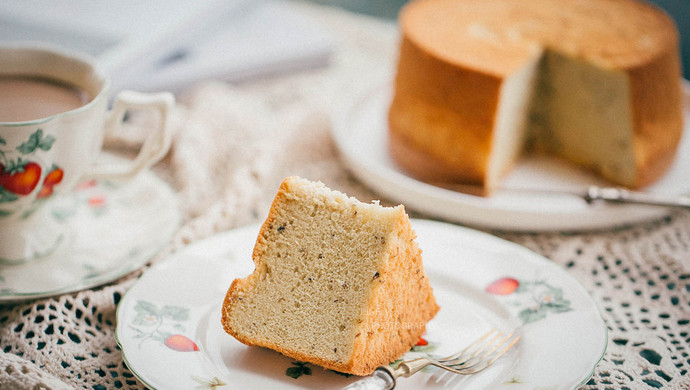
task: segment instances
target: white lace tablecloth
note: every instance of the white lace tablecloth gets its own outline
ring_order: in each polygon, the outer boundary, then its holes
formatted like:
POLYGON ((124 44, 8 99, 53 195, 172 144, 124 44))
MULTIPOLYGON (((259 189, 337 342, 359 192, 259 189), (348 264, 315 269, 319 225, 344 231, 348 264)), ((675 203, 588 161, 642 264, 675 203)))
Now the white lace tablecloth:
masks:
MULTIPOLYGON (((355 180, 343 167, 330 134, 329 114, 345 99, 391 76, 397 48, 397 31, 394 25, 338 10, 313 5, 295 4, 322 21, 333 33, 336 49, 330 67, 231 86, 217 81, 196 86, 181 95, 174 113, 175 133, 171 154, 154 171, 170 183, 179 196, 184 223, 168 248, 151 262, 161 261, 165 254, 213 234, 263 219, 279 183, 285 176, 294 174, 320 181, 365 201, 380 198, 355 180)), ((562 266, 585 286, 600 308, 609 330, 608 350, 584 388, 601 389, 690 388, 690 216, 688 212, 674 211, 669 217, 632 227, 598 232, 533 234, 502 232, 493 233, 523 245, 562 266)), ((144 387, 127 368, 115 339, 117 303, 145 268, 104 286, 72 294, 0 306, 0 389, 140 389, 144 387)), ((125 151, 139 140, 134 132, 109 140, 109 144, 125 151)))

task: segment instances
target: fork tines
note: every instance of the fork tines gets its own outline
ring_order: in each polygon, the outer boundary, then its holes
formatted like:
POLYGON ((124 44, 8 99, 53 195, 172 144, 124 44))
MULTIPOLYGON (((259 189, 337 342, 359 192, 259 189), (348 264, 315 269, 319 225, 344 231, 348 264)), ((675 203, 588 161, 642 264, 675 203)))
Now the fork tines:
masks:
POLYGON ((492 364, 514 346, 520 338, 519 336, 513 336, 513 332, 505 333, 497 329, 493 329, 461 351, 445 358, 436 360, 439 364, 435 365, 457 374, 467 375, 476 373, 486 368, 492 364))

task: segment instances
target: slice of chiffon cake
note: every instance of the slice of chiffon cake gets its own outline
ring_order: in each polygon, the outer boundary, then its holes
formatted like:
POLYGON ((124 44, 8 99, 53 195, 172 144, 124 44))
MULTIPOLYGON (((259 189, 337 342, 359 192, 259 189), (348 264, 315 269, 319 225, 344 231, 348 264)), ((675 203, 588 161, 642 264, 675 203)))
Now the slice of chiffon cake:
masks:
POLYGON ((369 374, 378 366, 390 363, 414 346, 425 331, 426 324, 439 310, 423 267, 421 253, 403 206, 391 207, 363 203, 342 193, 331 190, 321 183, 289 176, 283 181, 261 228, 252 255, 256 270, 246 278, 233 280, 222 307, 222 324, 226 332, 245 344, 270 348, 295 359, 341 372, 362 375, 369 374))

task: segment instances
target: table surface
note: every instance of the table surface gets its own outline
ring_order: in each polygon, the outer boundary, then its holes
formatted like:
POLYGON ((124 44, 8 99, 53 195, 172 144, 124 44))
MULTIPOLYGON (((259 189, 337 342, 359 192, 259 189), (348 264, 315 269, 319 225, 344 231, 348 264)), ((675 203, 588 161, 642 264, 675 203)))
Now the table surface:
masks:
MULTIPOLYGON (((232 85, 216 81, 200 83, 179 94, 172 121, 175 132, 171 152, 153 171, 171 185, 178 197, 184 222, 170 244, 151 263, 158 263, 175 250, 220 232, 263 220, 280 181, 290 174, 321 181, 365 202, 381 198, 351 176, 340 159, 330 134, 329 116, 338 106, 375 83, 392 78, 397 49, 398 36, 395 24, 342 10, 313 4, 295 3, 295 7, 323 22, 333 36, 334 52, 329 66, 232 85)), ((498 231, 488 232, 518 243, 562 266, 585 287, 599 307, 609 330, 608 350, 584 388, 597 389, 689 388, 690 346, 690 213, 673 209, 666 217, 633 226, 606 231, 526 233, 498 231)), ((0 305, 0 388, 107 389, 140 389, 144 387, 127 368, 115 339, 117 303, 147 267, 117 280, 96 288, 55 297, 0 305)), ((129 130, 107 139, 108 148, 128 155, 141 141, 140 129, 145 128, 150 118, 133 117, 129 130)), ((412 217, 425 217, 411 210, 412 217)))

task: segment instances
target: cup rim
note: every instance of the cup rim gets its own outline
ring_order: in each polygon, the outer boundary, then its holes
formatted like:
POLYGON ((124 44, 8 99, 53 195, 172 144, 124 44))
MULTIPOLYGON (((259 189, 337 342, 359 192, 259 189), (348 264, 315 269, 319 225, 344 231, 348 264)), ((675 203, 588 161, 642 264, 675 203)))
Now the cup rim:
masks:
POLYGON ((22 121, 0 121, 0 126, 5 127, 18 127, 45 123, 59 117, 74 115, 90 109, 108 94, 111 86, 111 81, 95 58, 85 53, 57 46, 52 44, 40 42, 15 42, 13 43, 4 43, 0 44, 0 52, 7 50, 22 51, 30 51, 38 53, 45 53, 60 57, 66 61, 72 61, 81 63, 91 69, 91 72, 100 80, 102 80, 102 84, 97 93, 86 103, 77 108, 40 118, 22 121))

